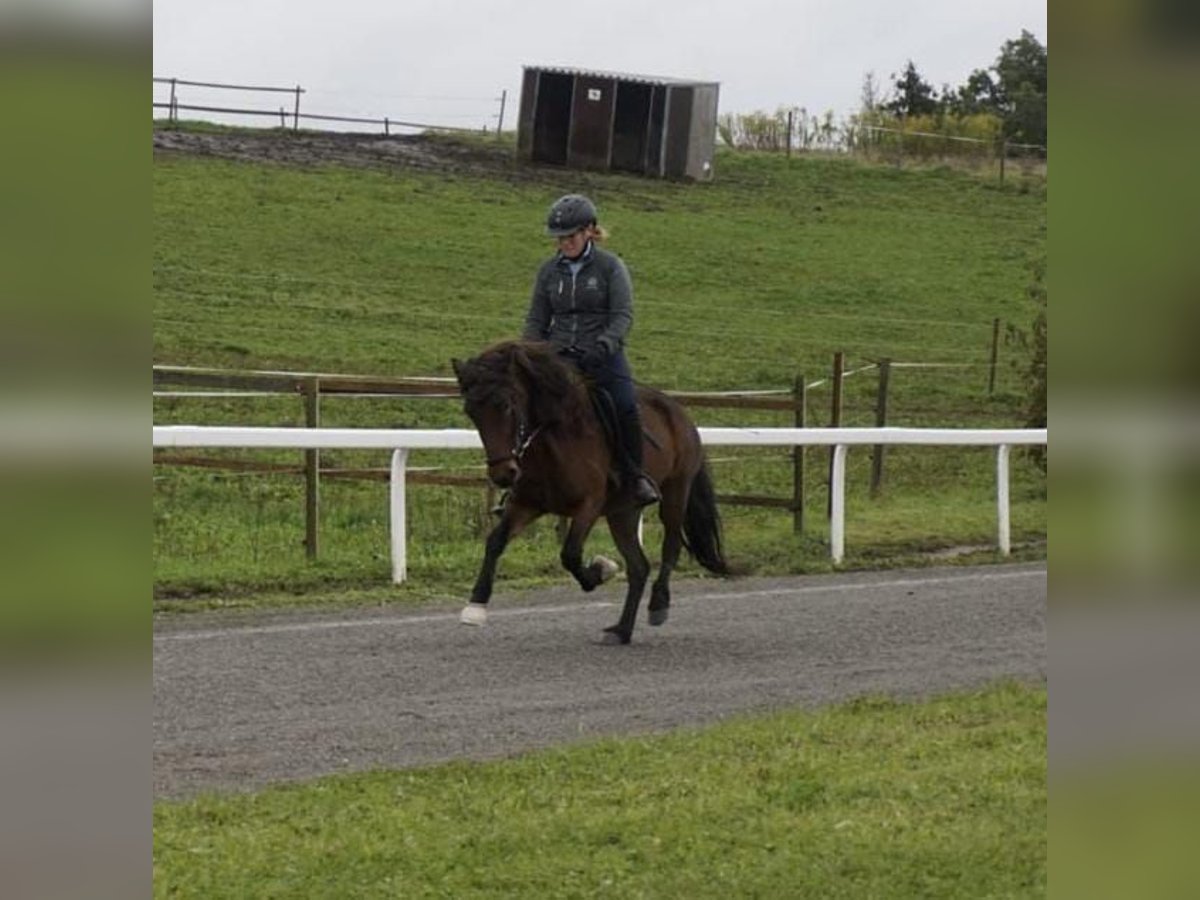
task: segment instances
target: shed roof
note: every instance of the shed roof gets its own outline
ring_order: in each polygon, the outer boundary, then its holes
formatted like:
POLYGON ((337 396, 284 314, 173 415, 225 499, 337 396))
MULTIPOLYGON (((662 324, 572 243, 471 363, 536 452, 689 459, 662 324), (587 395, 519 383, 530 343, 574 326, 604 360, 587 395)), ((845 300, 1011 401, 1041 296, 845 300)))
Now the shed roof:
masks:
POLYGON ((614 79, 622 81, 637 82, 657 85, 690 86, 707 86, 720 84, 718 82, 621 72, 552 66, 527 65, 522 68, 558 74, 572 75, 614 79))

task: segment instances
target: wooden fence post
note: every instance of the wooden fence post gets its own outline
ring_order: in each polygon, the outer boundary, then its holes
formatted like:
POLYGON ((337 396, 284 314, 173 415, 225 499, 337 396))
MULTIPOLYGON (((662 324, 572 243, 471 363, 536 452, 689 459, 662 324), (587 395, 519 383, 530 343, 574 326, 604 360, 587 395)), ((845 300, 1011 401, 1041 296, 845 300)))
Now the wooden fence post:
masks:
POLYGON ((285 109, 282 105, 279 110, 280 114, 281 124, 281 128, 286 128, 287 124, 286 119, 286 113, 285 109))
MULTIPOLYGON (((794 534, 804 534, 805 504, 806 491, 805 486, 805 472, 806 450, 805 445, 798 445, 793 448, 793 496, 792 501, 794 534)), ((794 419, 795 428, 807 428, 807 389, 804 375, 801 373, 796 376, 793 393, 795 406, 794 419)))
MULTIPOLYGON (((837 351, 834 355, 832 378, 832 387, 830 427, 836 428, 841 426, 844 365, 844 351, 837 351)), ((833 506, 833 488, 834 460, 836 447, 830 446, 830 459, 827 504, 827 518, 832 516, 833 506)))
POLYGON ((786 144, 786 155, 790 159, 792 152, 793 118, 794 114, 793 110, 788 110, 786 144))
MULTIPOLYGON (((887 421, 887 409, 890 374, 891 360, 885 358, 879 362, 879 384, 877 396, 876 415, 876 427, 886 427, 887 421)), ((875 445, 872 460, 872 466, 870 490, 870 496, 874 498, 879 495, 882 486, 885 445, 875 445)))
POLYGON ((507 90, 503 88, 500 100, 500 108, 496 133, 497 139, 501 137, 504 116, 506 103, 507 90))
POLYGON ((177 102, 176 87, 177 79, 172 76, 171 83, 171 89, 169 111, 169 121, 173 124, 177 124, 178 118, 177 102))
POLYGON ((1001 320, 998 317, 993 319, 993 327, 992 342, 989 366, 988 395, 993 397, 994 393, 998 355, 998 350, 1001 320))
POLYGON ((1003 185, 1005 177, 1005 163, 1007 155, 1007 150, 1008 142, 1006 138, 1001 142, 1000 149, 999 172, 999 182, 1003 185))
POLYGON ((302 90, 298 84, 295 89, 295 99, 294 114, 293 129, 294 131, 298 130, 299 120, 300 97, 302 90))
MULTIPOLYGON (((318 557, 319 547, 319 469, 320 451, 315 449, 305 450, 305 478, 306 482, 305 515, 305 543, 307 559, 314 560, 318 557)), ((319 410, 320 388, 319 379, 314 377, 303 380, 306 425, 310 428, 318 428, 320 421, 319 410)))

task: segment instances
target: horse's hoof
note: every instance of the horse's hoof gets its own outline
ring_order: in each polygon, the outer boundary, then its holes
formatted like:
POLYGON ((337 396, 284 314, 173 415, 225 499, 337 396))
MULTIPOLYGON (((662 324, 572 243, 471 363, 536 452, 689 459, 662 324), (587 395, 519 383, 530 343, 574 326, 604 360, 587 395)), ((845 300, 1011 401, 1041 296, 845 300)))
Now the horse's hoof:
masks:
POLYGON ((615 627, 605 628, 600 641, 601 644, 614 646, 630 644, 631 636, 626 636, 621 633, 615 627))
POLYGON ((595 555, 591 561, 591 565, 597 567, 600 583, 604 583, 611 579, 620 569, 619 565, 614 561, 609 558, 599 555, 595 555))
POLYGON ((648 611, 648 623, 652 626, 659 626, 663 624, 667 621, 670 609, 664 608, 662 609, 653 609, 648 611))
POLYGON ((461 624, 476 626, 481 626, 486 624, 488 615, 487 605, 479 603, 471 603, 463 608, 460 617, 461 624))

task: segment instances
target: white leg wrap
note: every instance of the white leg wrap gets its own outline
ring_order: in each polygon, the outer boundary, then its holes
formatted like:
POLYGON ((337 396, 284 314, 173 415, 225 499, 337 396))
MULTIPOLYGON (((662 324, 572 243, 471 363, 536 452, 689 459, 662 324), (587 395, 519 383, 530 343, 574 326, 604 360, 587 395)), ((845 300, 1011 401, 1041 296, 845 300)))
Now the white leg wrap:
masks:
POLYGON ((460 618, 460 622, 465 625, 480 626, 485 625, 487 621, 488 613, 486 604, 476 603, 470 603, 463 608, 460 618))
POLYGON ((614 561, 606 557, 599 555, 595 555, 590 563, 600 566, 600 577, 601 583, 608 582, 620 569, 619 565, 614 561))

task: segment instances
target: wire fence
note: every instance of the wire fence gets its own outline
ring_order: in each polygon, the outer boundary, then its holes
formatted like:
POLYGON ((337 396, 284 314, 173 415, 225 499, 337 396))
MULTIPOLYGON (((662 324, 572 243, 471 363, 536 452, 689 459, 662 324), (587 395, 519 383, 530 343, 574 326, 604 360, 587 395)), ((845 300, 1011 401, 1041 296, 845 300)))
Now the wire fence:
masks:
POLYGON ((719 140, 730 149, 795 154, 822 153, 853 156, 896 165, 932 163, 995 173, 1001 182, 1016 169, 1023 179, 1046 175, 1048 146, 1009 139, 1004 132, 1004 122, 997 115, 892 117, 876 118, 876 113, 856 114, 837 122, 831 110, 823 116, 810 115, 803 107, 781 108, 772 113, 721 114, 717 127, 719 140))
MULTIPOLYGON (((405 103, 462 101, 480 104, 499 103, 498 113, 464 113, 458 118, 472 118, 481 123, 477 128, 427 121, 414 121, 412 117, 338 115, 302 110, 302 99, 312 92, 299 85, 292 87, 234 84, 154 76, 151 83, 169 88, 169 95, 152 100, 152 110, 165 110, 168 123, 174 126, 180 122, 180 112, 214 113, 239 120, 249 118, 257 125, 265 119, 278 120, 278 126, 284 129, 299 130, 302 123, 342 123, 373 126, 382 130, 384 136, 413 130, 477 133, 494 130, 498 136, 502 130, 508 91, 502 91, 499 97, 439 98, 404 97, 405 103), (287 95, 289 103, 268 109, 259 106, 218 104, 205 98, 215 95, 208 92, 236 92, 242 94, 287 95), (192 89, 193 97, 182 97, 182 88, 192 89)), ((446 118, 446 113, 438 113, 438 118, 446 118)), ((337 92, 323 92, 331 96, 337 92)))

